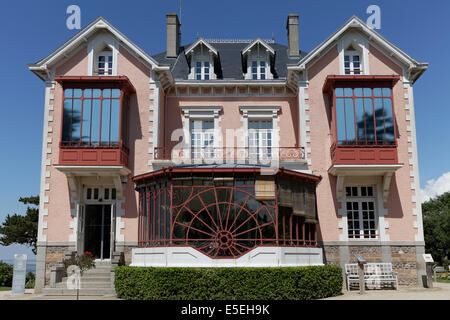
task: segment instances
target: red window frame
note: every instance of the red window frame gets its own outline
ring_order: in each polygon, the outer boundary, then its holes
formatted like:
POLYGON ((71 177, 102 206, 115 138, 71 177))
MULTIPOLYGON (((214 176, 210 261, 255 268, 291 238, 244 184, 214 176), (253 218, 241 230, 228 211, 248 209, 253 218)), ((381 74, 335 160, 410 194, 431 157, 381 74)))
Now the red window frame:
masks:
MULTIPOLYGON (((83 119, 80 120, 80 139, 77 141, 72 140, 72 135, 69 141, 63 141, 64 122, 61 127, 61 146, 76 147, 88 147, 90 148, 105 147, 109 148, 114 147, 118 147, 123 144, 122 133, 122 124, 123 112, 126 112, 123 107, 123 101, 126 96, 120 88, 121 87, 104 85, 92 85, 88 86, 84 85, 73 85, 71 86, 63 87, 62 115, 64 116, 64 104, 66 100, 72 100, 72 114, 73 112, 73 102, 76 98, 81 101, 81 117, 83 116, 84 100, 100 100, 99 137, 98 145, 92 145, 92 127, 90 128, 89 141, 85 146, 82 141, 83 127, 83 119), (111 134, 109 131, 109 136, 107 140, 107 145, 103 144, 105 141, 101 137, 103 120, 102 121, 103 111, 103 100, 119 100, 119 128, 118 145, 111 145, 111 134), (101 94, 99 98, 89 97, 84 97, 84 89, 97 89, 101 90, 101 94), (103 97, 103 89, 117 89, 121 91, 119 97, 103 97), (80 89, 82 93, 81 97, 65 97, 65 91, 68 89, 80 89)), ((111 126, 111 110, 109 115, 109 125, 111 126)), ((91 111, 91 121, 88 123, 92 124, 92 108, 91 111)), ((73 115, 71 118, 71 128, 72 124, 73 115)), ((112 106, 110 103, 110 111, 112 106)))
MULTIPOLYGON (((400 76, 392 75, 393 76, 377 75, 373 76, 363 75, 331 75, 327 77, 323 87, 323 92, 329 94, 331 101, 330 101, 332 112, 332 132, 334 136, 334 144, 339 147, 393 147, 397 146, 397 129, 395 108, 394 95, 394 87, 396 83, 400 78, 400 76), (373 88, 387 88, 391 89, 392 112, 394 131, 394 142, 391 144, 350 144, 338 145, 337 119, 336 114, 336 98, 335 89, 338 88, 372 88, 372 96, 367 98, 371 98, 373 107, 374 107, 374 103, 373 88)), ((354 115, 355 130, 356 132, 356 116, 354 111, 354 115)), ((351 98, 355 101, 354 91, 354 89, 351 98)), ((357 139, 357 133, 355 132, 355 139, 357 139)))
MULTIPOLYGON (((123 129, 128 130, 128 125, 123 121, 128 119, 128 109, 129 105, 128 100, 131 94, 135 93, 136 91, 127 76, 56 76, 55 81, 62 85, 61 122, 64 112, 64 89, 109 89, 120 89, 120 108, 119 131, 119 142, 118 146, 81 146, 81 138, 79 144, 80 145, 64 145, 63 140, 63 123, 61 123, 60 134, 60 146, 67 148, 90 148, 94 149, 109 148, 123 148, 127 149, 125 140, 123 139, 128 137, 128 132, 123 132, 123 129)), ((80 138, 82 133, 82 127, 80 127, 80 138)), ((101 99, 100 107, 103 104, 101 99)), ((83 109, 83 102, 81 106, 83 109)), ((101 127, 99 129, 101 133, 101 127)))

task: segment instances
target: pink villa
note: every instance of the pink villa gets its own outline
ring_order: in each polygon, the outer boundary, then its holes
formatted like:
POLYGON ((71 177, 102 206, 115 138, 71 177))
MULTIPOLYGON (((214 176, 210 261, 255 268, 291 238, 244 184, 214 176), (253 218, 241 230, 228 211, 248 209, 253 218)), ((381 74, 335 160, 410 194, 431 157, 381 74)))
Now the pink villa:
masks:
POLYGON ((292 266, 335 264, 343 266, 354 261, 356 252, 370 262, 390 262, 398 275, 400 285, 416 285, 425 272, 422 216, 418 193, 420 185, 414 111, 413 84, 429 66, 412 58, 354 15, 308 54, 300 49, 297 13, 287 15, 287 46, 270 39, 199 39, 183 46, 177 14, 169 13, 167 17, 167 46, 165 52, 153 55, 146 53, 101 16, 44 59, 28 66, 45 84, 45 92, 36 285, 37 293, 55 286, 58 261, 73 252, 91 251, 104 269, 119 263, 134 266, 229 267, 292 266))

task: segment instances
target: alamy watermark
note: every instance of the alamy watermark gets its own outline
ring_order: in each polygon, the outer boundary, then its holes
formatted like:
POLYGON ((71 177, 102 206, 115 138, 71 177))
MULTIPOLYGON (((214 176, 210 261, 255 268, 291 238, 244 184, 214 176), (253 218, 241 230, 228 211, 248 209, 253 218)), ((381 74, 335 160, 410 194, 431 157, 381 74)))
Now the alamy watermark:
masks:
POLYGON ((66 14, 67 14, 71 15, 66 19, 66 25, 69 30, 77 29, 77 30, 81 29, 81 10, 79 6, 77 5, 69 5, 66 10, 66 14))
POLYGON ((367 7, 366 12, 367 14, 371 14, 368 18, 366 22, 368 26, 372 29, 381 29, 381 10, 379 6, 377 5, 369 5, 371 6, 367 7))

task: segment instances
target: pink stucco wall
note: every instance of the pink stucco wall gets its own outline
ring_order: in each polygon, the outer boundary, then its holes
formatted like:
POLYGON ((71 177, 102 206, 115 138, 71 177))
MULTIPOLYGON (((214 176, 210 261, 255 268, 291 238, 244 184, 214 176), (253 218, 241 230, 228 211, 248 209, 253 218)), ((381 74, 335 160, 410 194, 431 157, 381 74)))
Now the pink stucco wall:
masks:
MULTIPOLYGON (((280 111, 278 112, 279 118, 280 140, 279 147, 291 147, 298 146, 298 102, 297 97, 238 97, 214 98, 210 97, 206 98, 182 98, 168 97, 168 115, 167 119, 166 142, 168 146, 175 146, 178 142, 170 141, 171 134, 176 129, 182 128, 182 120, 183 114, 180 107, 187 106, 221 106, 222 110, 220 114, 220 126, 223 138, 223 143, 225 147, 226 129, 242 129, 242 112, 240 112, 240 107, 247 106, 280 106, 280 111)), ((240 137, 236 137, 234 145, 238 147, 237 142, 240 137)))

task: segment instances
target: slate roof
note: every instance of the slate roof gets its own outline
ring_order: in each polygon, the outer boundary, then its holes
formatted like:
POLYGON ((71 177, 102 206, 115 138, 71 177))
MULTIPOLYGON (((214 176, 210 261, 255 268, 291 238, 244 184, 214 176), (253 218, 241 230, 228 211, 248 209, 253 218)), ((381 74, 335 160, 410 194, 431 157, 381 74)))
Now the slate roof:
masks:
MULTIPOLYGON (((218 51, 222 75, 219 79, 228 80, 244 80, 242 62, 242 50, 248 46, 249 42, 239 42, 235 43, 225 42, 215 42, 210 44, 218 51)), ((152 56, 157 62, 163 65, 170 65, 173 77, 177 80, 187 80, 190 71, 185 54, 185 50, 190 47, 190 44, 180 47, 180 53, 177 58, 166 58, 166 51, 152 56)), ((275 50, 275 66, 274 79, 285 79, 287 74, 287 65, 296 64, 308 53, 300 50, 300 56, 291 58, 287 54, 288 47, 284 45, 276 43, 272 43, 268 44, 275 50)))

